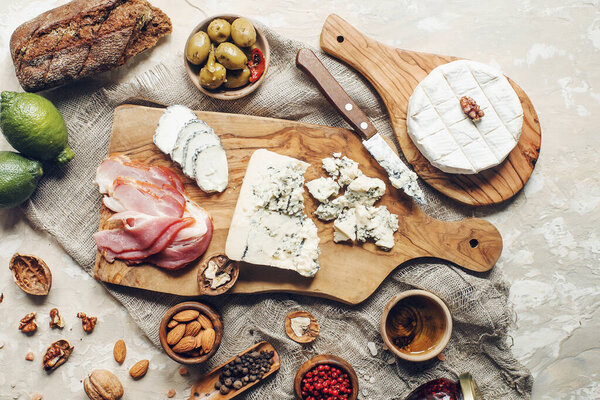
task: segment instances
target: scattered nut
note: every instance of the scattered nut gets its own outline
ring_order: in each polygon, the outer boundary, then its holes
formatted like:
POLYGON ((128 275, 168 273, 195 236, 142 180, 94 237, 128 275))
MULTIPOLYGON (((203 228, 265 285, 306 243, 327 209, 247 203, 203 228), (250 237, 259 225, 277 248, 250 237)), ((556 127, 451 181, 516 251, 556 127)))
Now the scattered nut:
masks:
POLYGON ((36 312, 33 312, 28 314, 20 320, 19 330, 20 330, 24 333, 31 333, 36 331, 38 327, 38 326, 35 320, 36 316, 36 312))
POLYGON ((464 96, 460 98, 460 104, 463 111, 472 121, 476 122, 480 120, 485 114, 483 110, 481 110, 479 105, 470 97, 464 96))
POLYGON ((115 344, 113 350, 113 354, 114 358, 117 363, 121 364, 124 362, 126 355, 126 346, 125 342, 121 339, 119 339, 115 344))
POLYGON ((445 357, 444 353, 439 353, 437 356, 438 359, 443 362, 446 361, 446 357, 445 357))
POLYGON ((40 393, 35 393, 31 398, 30 400, 42 400, 43 397, 42 396, 40 393))
POLYGON ((47 371, 53 371, 68 360, 73 350, 73 348, 68 341, 64 340, 58 340, 50 345, 43 356, 42 363, 43 368, 47 371))
POLYGON ((49 324, 51 328, 57 328, 61 329, 64 328, 64 321, 57 308, 54 308, 50 310, 50 320, 49 324))
POLYGON ((168 398, 171 398, 175 396, 176 395, 176 391, 174 389, 170 389, 167 394, 168 398))
POLYGON ((97 317, 88 317, 85 313, 79 312, 76 316, 82 320, 82 324, 83 330, 87 333, 91 333, 94 329, 97 321, 97 317))
POLYGON ((13 274, 13 278, 18 287, 26 293, 33 295, 47 295, 52 285, 52 275, 49 268, 43 260, 37 257, 29 255, 22 255, 15 253, 10 262, 9 267, 13 274))
POLYGON ((179 371, 178 371, 181 376, 185 376, 189 375, 189 370, 185 367, 183 366, 179 368, 179 371))
POLYGON ((134 379, 139 379, 143 377, 147 373, 149 365, 149 360, 142 360, 133 365, 129 372, 130 376, 134 379))
POLYGON ((2 303, 4 299, 4 293, 0 293, 0 303, 2 303))
POLYGON ((195 337, 189 336, 187 336, 182 338, 179 342, 172 347, 172 350, 177 353, 185 353, 194 350, 196 341, 195 337))
POLYGON ((120 400, 124 393, 122 384, 116 376, 109 371, 100 369, 102 370, 95 370, 83 381, 84 391, 91 400, 120 400))
POLYGON ((190 309, 189 310, 185 310, 181 311, 173 316, 173 320, 177 321, 178 322, 187 322, 191 321, 195 319, 200 315, 199 311, 190 309))
POLYGON ((25 357, 25 360, 29 361, 33 361, 34 359, 34 353, 32 352, 28 352, 25 357))

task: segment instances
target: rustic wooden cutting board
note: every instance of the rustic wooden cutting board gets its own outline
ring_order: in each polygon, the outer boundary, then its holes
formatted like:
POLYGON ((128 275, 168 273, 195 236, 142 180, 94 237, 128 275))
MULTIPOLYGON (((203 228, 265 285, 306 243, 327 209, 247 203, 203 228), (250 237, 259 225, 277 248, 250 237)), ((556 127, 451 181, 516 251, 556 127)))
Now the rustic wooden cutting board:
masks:
MULTIPOLYGON (((231 291, 237 293, 291 292, 330 298, 355 305, 370 296, 388 275, 399 265, 409 260, 422 257, 438 257, 474 271, 486 271, 493 267, 502 250, 502 237, 493 225, 481 219, 468 219, 452 222, 439 221, 424 214, 413 201, 401 192, 388 185, 387 193, 377 204, 386 205, 390 211, 399 215, 400 227, 395 236, 396 244, 390 252, 382 251, 371 243, 353 246, 333 243, 333 223, 325 223, 313 218, 319 230, 321 254, 320 259, 321 269, 313 279, 305 278, 293 272, 270 267, 241 264, 239 279, 231 291)), ((307 181, 324 175, 320 161, 338 151, 360 163, 361 170, 368 176, 378 177, 387 182, 387 174, 369 155, 356 135, 345 129, 306 124, 297 122, 233 114, 197 112, 198 117, 210 125, 220 137, 227 154, 230 172, 228 188, 222 193, 209 195, 203 192, 151 142, 153 134, 163 109, 125 105, 115 110, 109 149, 110 153, 119 152, 142 162, 170 167, 180 175, 190 196, 209 212, 214 221, 214 235, 205 257, 224 252, 229 227, 250 156, 256 149, 263 148, 303 160, 311 164, 305 176, 307 181)), ((149 265, 129 266, 119 261, 110 264, 98 254, 96 259, 95 278, 109 283, 186 296, 199 296, 196 275, 204 257, 179 271, 171 272, 149 265)), ((305 192, 305 201, 307 214, 311 215, 319 204, 305 192)), ((100 217, 101 229, 111 212, 103 206, 100 217)))
POLYGON ((531 175, 539 155, 541 143, 541 130, 538 118, 532 103, 523 90, 513 81, 509 80, 520 99, 524 113, 524 119, 521 137, 517 145, 504 162, 498 166, 474 175, 448 174, 436 168, 421 154, 407 134, 406 123, 406 115, 409 98, 416 86, 437 66, 460 59, 455 57, 423 53, 392 48, 367 37, 339 16, 332 14, 327 19, 323 27, 320 40, 321 48, 327 53, 347 63, 368 79, 380 95, 387 108, 395 134, 406 159, 413 167, 416 173, 430 185, 442 193, 462 203, 478 206, 495 204, 509 199, 521 190, 531 175))

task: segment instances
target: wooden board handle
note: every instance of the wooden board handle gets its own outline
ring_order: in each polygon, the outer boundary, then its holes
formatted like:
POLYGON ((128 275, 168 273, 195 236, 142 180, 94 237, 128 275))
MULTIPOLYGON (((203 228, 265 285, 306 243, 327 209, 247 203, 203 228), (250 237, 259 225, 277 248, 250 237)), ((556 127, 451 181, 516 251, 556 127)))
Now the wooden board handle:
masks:
POLYGON ((502 237, 494 225, 487 221, 477 218, 469 218, 457 221, 441 221, 427 216, 427 220, 422 222, 417 228, 413 228, 412 242, 419 247, 427 249, 420 257, 435 257, 449 261, 471 271, 482 272, 492 269, 501 255, 503 244, 502 237))
POLYGON ((368 117, 358 106, 321 62, 312 50, 308 49, 302 49, 297 52, 296 63, 297 67, 303 71, 314 80, 320 90, 342 116, 359 135, 364 140, 368 139, 374 135, 377 131, 368 117))

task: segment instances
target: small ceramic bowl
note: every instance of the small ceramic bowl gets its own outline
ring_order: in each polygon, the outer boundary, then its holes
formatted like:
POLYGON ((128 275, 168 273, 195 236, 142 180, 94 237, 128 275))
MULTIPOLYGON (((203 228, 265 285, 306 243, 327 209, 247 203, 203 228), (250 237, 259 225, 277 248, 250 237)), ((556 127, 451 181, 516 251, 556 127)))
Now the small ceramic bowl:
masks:
POLYGON ((186 42, 183 53, 185 67, 189 77, 194 84, 201 92, 210 97, 222 100, 233 100, 241 98, 251 93, 257 89, 263 81, 268 71, 270 59, 270 47, 265 35, 254 23, 253 25, 256 32, 256 41, 255 46, 262 51, 265 61, 265 69, 263 73, 257 81, 236 89, 227 89, 223 87, 212 90, 205 89, 200 84, 199 73, 202 66, 193 64, 188 61, 185 55, 185 50, 191 37, 200 30, 206 32, 207 28, 211 21, 218 18, 224 19, 231 23, 236 19, 242 17, 241 15, 227 14, 225 15, 217 15, 207 18, 198 24, 191 32, 186 42))
POLYGON ((209 359, 215 354, 219 347, 222 339, 223 331, 223 325, 219 314, 212 308, 202 303, 191 301, 177 304, 166 312, 162 319, 159 329, 159 335, 161 344, 164 350, 170 358, 179 363, 189 365, 201 364, 209 359), (174 315, 185 310, 195 310, 209 318, 213 326, 215 333, 215 340, 211 350, 209 353, 194 357, 174 352, 167 342, 167 334, 168 330, 167 325, 174 315))
POLYGON ((431 293, 423 290, 410 290, 398 294, 388 302, 384 309, 380 323, 380 332, 384 342, 393 353, 404 360, 417 362, 429 360, 438 355, 446 346, 450 338, 452 330, 452 318, 449 310, 445 303, 438 297, 431 293))
POLYGON ((332 365, 346 372, 350 377, 352 388, 352 392, 348 398, 350 400, 356 400, 359 392, 359 381, 355 371, 351 365, 348 362, 341 358, 330 354, 322 354, 314 357, 305 362, 300 368, 295 376, 294 387, 297 399, 302 400, 301 382, 305 374, 311 370, 316 366, 324 364, 332 365))

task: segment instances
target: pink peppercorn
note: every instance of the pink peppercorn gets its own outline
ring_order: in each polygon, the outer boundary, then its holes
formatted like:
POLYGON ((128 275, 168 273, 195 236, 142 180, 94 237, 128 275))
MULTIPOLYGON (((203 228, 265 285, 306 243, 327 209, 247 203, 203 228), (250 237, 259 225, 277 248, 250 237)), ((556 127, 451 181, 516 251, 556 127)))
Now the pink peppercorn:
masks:
POLYGON ((302 397, 303 400, 347 400, 352 392, 351 380, 346 372, 332 365, 324 364, 320 364, 306 373, 303 378, 301 383, 302 397))

